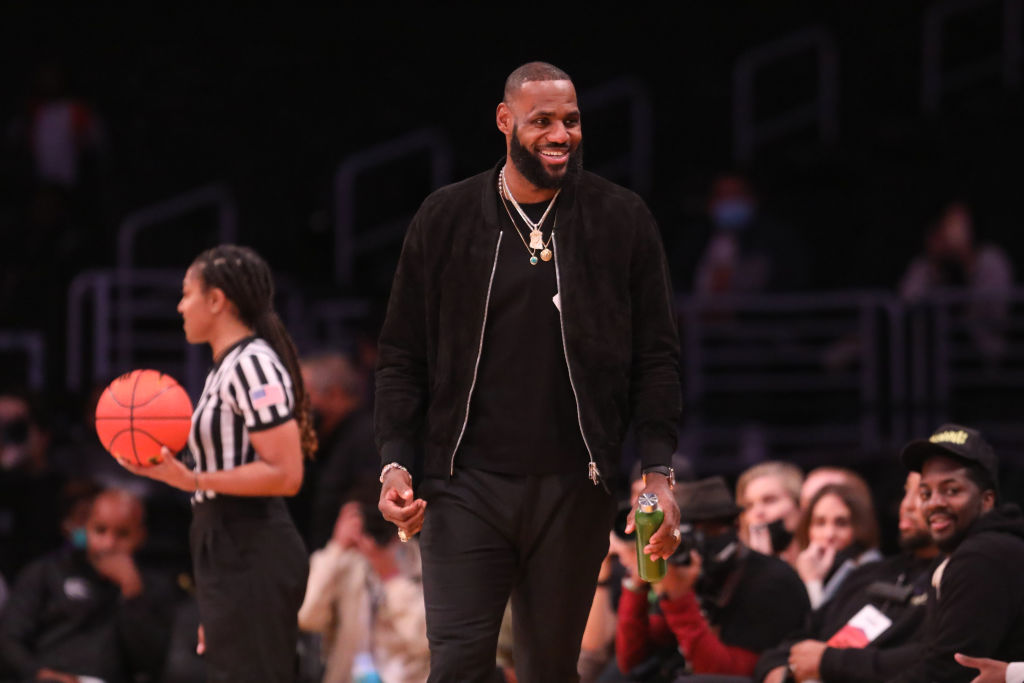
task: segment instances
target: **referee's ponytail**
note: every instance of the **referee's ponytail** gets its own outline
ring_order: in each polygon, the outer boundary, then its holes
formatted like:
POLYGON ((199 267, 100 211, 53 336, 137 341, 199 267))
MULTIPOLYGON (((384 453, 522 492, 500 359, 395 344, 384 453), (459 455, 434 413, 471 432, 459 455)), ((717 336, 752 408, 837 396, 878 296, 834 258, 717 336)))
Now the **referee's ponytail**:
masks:
POLYGON ((318 445, 313 425, 309 397, 305 389, 300 368, 298 352, 292 339, 273 307, 274 285, 270 267, 260 255, 250 248, 233 245, 219 245, 200 254, 192 264, 206 289, 210 287, 218 287, 235 306, 243 323, 252 328, 258 336, 266 340, 282 360, 291 378, 296 400, 296 419, 300 430, 302 451, 308 457, 312 457, 318 445))

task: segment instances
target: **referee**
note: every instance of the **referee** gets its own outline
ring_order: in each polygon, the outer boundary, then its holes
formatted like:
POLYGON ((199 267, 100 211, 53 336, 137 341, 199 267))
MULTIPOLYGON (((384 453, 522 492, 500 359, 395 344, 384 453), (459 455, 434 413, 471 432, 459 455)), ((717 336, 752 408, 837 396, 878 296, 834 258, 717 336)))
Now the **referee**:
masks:
POLYGON ((214 363, 192 417, 189 445, 197 466, 190 470, 166 450, 162 462, 146 468, 121 463, 131 471, 194 493, 190 541, 200 617, 199 651, 205 654, 208 681, 294 681, 296 669, 297 614, 303 596, 308 572, 307 552, 281 497, 295 495, 302 483, 303 457, 316 450, 316 440, 294 344, 273 308, 273 282, 269 266, 254 250, 225 244, 202 253, 186 271, 179 308, 188 342, 210 344, 214 363))

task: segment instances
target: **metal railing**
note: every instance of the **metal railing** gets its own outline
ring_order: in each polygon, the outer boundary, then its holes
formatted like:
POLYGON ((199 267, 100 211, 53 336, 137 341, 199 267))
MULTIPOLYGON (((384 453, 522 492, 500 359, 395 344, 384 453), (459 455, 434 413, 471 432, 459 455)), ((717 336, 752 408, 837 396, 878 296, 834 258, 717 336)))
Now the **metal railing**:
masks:
POLYGON ((1019 89, 1021 78, 1022 39, 1022 0, 945 0, 929 6, 925 16, 923 30, 921 99, 923 111, 932 114, 938 111, 943 96, 994 76, 998 76, 1007 90, 1019 89), (996 4, 1002 4, 1001 36, 992 36, 990 43, 995 50, 988 55, 947 68, 943 63, 946 28, 953 20, 963 21, 966 15, 996 4))
POLYGON ((618 180, 639 194, 646 196, 651 192, 652 182, 653 137, 654 133, 653 108, 648 90, 642 83, 633 78, 620 78, 588 89, 580 94, 579 98, 585 121, 597 115, 607 114, 624 105, 626 110, 625 125, 615 129, 626 131, 628 140, 627 152, 622 156, 599 164, 592 170, 606 177, 618 180))
POLYGON ((747 51, 739 57, 734 68, 734 155, 739 162, 747 163, 753 159, 759 146, 809 128, 815 128, 821 143, 832 144, 838 139, 838 54, 832 34, 822 27, 810 27, 747 51), (817 66, 817 80, 812 99, 774 116, 760 121, 756 120, 755 78, 765 70, 785 60, 808 53, 817 66))
POLYGON ((899 357, 888 349, 891 296, 871 291, 826 294, 777 294, 712 297, 684 297, 677 303, 681 334, 681 363, 685 402, 684 434, 686 446, 700 453, 716 452, 735 459, 735 467, 765 457, 784 443, 788 452, 876 452, 886 440, 889 430, 880 413, 883 398, 894 385, 889 373, 901 371, 889 359, 899 357))
POLYGON ((35 330, 24 330, 10 329, 0 331, 0 352, 11 352, 23 355, 25 359, 24 368, 24 378, 25 386, 30 390, 35 392, 42 391, 46 384, 46 342, 42 332, 35 330))
POLYGON ((444 135, 435 129, 426 128, 417 130, 384 143, 372 146, 345 159, 336 169, 334 179, 335 242, 334 247, 334 279, 337 284, 348 287, 352 284, 356 257, 363 252, 400 242, 407 226, 405 220, 390 220, 374 226, 357 229, 356 220, 357 197, 356 182, 367 172, 404 159, 427 153, 430 166, 430 187, 436 189, 451 180, 453 158, 450 146, 444 135))

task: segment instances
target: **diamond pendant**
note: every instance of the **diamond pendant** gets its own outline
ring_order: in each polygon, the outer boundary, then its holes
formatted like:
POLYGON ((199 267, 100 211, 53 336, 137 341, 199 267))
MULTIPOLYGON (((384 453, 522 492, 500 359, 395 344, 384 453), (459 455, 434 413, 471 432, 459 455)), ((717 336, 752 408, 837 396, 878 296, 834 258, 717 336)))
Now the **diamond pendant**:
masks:
POLYGON ((552 256, 552 250, 546 248, 541 251, 540 256, 543 261, 547 262, 551 260, 552 256))
POLYGON ((543 243, 542 234, 540 230, 535 229, 530 232, 530 249, 539 249, 543 248, 543 243))
POLYGON ((537 265, 539 259, 535 256, 531 256, 530 259, 530 264, 533 265, 537 265))

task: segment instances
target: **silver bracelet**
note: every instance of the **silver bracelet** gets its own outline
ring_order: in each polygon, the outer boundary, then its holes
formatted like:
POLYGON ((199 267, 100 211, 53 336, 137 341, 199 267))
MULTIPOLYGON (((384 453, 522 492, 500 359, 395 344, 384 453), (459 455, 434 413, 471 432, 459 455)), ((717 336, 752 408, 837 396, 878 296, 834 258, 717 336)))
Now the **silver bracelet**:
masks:
POLYGON ((410 474, 406 467, 396 462, 391 462, 384 466, 380 474, 379 481, 383 485, 385 475, 392 470, 397 469, 401 470, 407 474, 410 474))

